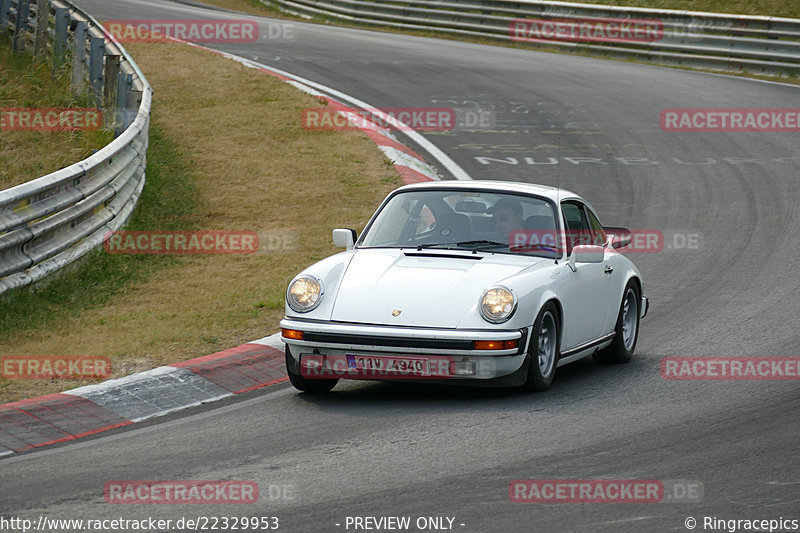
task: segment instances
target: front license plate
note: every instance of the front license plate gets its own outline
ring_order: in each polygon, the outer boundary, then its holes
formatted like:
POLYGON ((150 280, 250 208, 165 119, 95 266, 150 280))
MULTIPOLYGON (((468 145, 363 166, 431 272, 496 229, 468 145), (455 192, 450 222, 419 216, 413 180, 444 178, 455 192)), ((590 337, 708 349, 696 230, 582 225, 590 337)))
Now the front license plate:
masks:
POLYGON ((418 376, 426 376, 430 375, 430 365, 427 359, 390 356, 371 356, 355 355, 347 354, 347 361, 348 368, 372 374, 380 373, 418 376))

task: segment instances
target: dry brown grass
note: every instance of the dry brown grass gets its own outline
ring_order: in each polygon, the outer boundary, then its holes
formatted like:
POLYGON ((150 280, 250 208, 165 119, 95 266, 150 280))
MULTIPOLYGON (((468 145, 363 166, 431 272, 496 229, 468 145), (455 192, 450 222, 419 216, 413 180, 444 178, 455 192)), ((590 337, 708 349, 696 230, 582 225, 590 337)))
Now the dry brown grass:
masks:
POLYGON ((203 3, 235 11, 257 15, 274 16, 279 13, 277 9, 268 7, 256 0, 198 0, 203 3))
POLYGON ((566 0, 573 2, 634 7, 644 7, 662 9, 698 11, 737 14, 774 16, 800 18, 800 3, 795 0, 566 0))
MULTIPOLYGON (((336 227, 362 228, 381 199, 401 182, 382 154, 365 135, 355 132, 313 132, 300 129, 301 109, 318 106, 320 102, 273 77, 242 66, 213 53, 181 45, 141 44, 128 47, 154 87, 153 122, 179 145, 182 158, 190 164, 199 196, 199 206, 191 222, 196 228, 256 231, 262 236, 262 248, 253 255, 212 255, 181 257, 174 266, 156 272, 144 283, 119 288, 108 304, 58 319, 46 327, 19 332, 4 341, 0 354, 31 355, 103 355, 112 357, 116 376, 219 351, 276 332, 282 315, 285 285, 303 267, 338 250, 331 244, 331 230, 336 227)), ((80 382, 6 381, 0 389, 0 403, 74 387, 80 382)))

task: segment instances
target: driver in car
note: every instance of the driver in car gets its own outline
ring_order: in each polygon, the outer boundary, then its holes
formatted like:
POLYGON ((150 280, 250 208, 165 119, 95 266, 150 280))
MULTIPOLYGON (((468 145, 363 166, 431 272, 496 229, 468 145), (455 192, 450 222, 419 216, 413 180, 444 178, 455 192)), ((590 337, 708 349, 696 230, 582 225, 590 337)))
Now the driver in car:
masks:
POLYGON ((511 232, 523 229, 523 210, 520 202, 506 197, 499 200, 491 207, 486 211, 491 214, 495 229, 501 242, 512 244, 509 240, 511 232))

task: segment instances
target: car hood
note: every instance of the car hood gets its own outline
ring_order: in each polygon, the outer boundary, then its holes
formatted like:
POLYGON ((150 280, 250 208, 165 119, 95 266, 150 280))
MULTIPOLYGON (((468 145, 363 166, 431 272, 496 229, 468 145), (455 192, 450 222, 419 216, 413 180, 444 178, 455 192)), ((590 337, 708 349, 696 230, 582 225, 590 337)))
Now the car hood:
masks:
POLYGON ((341 279, 331 317, 335 321, 402 326, 456 328, 466 313, 474 312, 483 291, 489 286, 500 282, 546 260, 538 257, 503 254, 473 254, 469 251, 429 250, 418 252, 413 249, 361 249, 356 251, 341 279))

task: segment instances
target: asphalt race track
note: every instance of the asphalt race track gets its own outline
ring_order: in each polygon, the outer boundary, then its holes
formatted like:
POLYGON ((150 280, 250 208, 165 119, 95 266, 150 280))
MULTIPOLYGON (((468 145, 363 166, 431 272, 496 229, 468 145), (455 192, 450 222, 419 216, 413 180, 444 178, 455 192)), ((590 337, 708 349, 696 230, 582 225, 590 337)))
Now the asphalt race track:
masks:
MULTIPOLYGON (((283 532, 356 531, 346 517, 412 516, 412 527, 418 517, 451 517, 453 530, 466 532, 687 531, 684 520, 692 516, 704 532, 704 519, 800 519, 800 389, 797 381, 678 381, 662 379, 658 365, 664 356, 800 356, 798 269, 800 265, 800 133, 662 132, 659 113, 666 108, 798 108, 800 87, 627 63, 294 22, 291 38, 212 46, 320 83, 379 107, 449 107, 490 112, 494 123, 485 128, 422 133, 475 179, 498 179, 560 185, 591 201, 605 224, 659 230, 665 235, 663 251, 633 255, 653 304, 642 324, 636 358, 626 366, 602 367, 588 359, 559 369, 552 390, 541 394, 400 384, 344 382, 329 397, 307 396, 284 384, 93 438, 0 460, 0 515, 32 518, 176 518, 204 516, 276 516, 283 532), (700 500, 651 503, 515 503, 509 500, 509 483, 518 479, 601 479, 682 480, 703 488, 700 500), (248 505, 115 505, 104 502, 103 486, 111 480, 250 480, 261 487, 260 503, 248 505)), ((161 0, 84 0, 76 2, 101 19, 196 18, 233 16, 161 0)))

